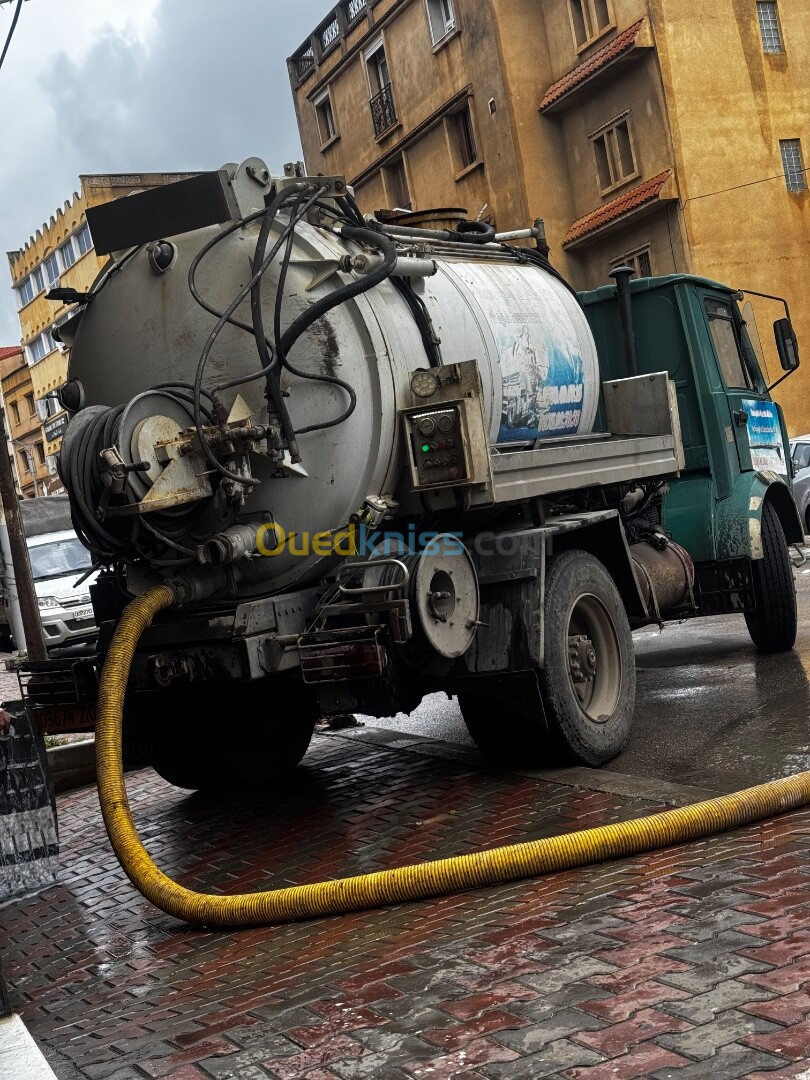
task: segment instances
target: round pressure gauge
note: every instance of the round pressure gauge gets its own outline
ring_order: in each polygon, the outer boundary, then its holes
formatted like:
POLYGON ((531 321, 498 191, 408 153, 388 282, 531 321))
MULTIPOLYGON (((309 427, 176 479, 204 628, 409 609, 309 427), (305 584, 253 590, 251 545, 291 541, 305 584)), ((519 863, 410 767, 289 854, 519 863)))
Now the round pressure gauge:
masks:
POLYGON ((424 436, 432 436, 436 431, 436 421, 431 417, 423 417, 419 423, 419 432, 424 436))
POLYGON ((443 433, 449 433, 453 428, 453 417, 446 414, 439 417, 438 423, 439 430, 443 433))
POLYGON ((438 380, 434 372, 427 370, 422 370, 414 373, 411 379, 411 390, 415 396, 423 398, 428 398, 434 395, 438 388, 438 380))

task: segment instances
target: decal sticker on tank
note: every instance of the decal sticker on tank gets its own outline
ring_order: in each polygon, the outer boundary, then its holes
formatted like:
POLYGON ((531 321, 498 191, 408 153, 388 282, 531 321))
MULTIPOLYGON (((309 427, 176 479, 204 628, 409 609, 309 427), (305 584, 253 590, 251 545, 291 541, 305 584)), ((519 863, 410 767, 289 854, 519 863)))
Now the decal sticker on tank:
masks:
POLYGON ((746 426, 753 468, 758 471, 774 471, 786 477, 788 476, 788 467, 785 459, 782 432, 776 405, 772 402, 752 399, 747 399, 742 402, 743 409, 748 415, 748 421, 746 426))
POLYGON ((497 443, 533 442, 539 437, 552 437, 576 434, 582 425, 585 394, 585 368, 581 348, 572 319, 563 302, 536 271, 512 266, 474 267, 467 265, 452 268, 474 288, 476 301, 483 309, 498 349, 502 382, 501 416, 497 443))

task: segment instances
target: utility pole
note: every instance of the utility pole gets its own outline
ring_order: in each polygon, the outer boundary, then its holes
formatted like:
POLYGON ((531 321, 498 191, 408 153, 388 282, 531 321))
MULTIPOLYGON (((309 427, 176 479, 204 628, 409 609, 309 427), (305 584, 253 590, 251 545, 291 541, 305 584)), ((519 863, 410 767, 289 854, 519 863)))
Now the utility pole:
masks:
MULTIPOLYGON (((25 642, 28 659, 32 661, 47 661, 47 654, 28 552, 17 494, 14 483, 13 470, 9 453, 4 410, 0 408, 0 499, 7 529, 25 642)), ((24 644, 18 641, 18 648, 24 644)))

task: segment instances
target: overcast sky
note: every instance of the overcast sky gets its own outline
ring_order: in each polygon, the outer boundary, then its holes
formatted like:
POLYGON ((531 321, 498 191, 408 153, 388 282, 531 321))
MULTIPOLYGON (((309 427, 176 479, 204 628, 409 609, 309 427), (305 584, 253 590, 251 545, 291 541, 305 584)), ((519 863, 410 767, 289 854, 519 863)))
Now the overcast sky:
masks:
MULTIPOLYGON (((254 155, 265 158, 274 170, 301 156, 285 61, 330 10, 330 0, 44 0, 26 0, 9 54, 0 73, 0 316, 0 345, 18 343, 20 332, 5 252, 18 248, 77 189, 80 173, 207 170, 254 155)), ((0 46, 10 26, 13 4, 0 6, 0 46)))

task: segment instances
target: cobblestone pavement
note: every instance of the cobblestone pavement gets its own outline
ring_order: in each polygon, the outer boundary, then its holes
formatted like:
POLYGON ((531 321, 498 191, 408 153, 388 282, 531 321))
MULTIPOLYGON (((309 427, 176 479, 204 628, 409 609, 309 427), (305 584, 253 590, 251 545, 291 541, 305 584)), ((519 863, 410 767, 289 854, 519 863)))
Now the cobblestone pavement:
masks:
MULTIPOLYGON (((696 844, 574 872, 388 909, 240 933, 210 933, 183 926, 154 909, 131 888, 110 852, 92 788, 61 797, 63 880, 40 897, 0 910, 4 963, 15 1005, 61 1079, 288 1080, 429 1080, 528 1077, 607 1078, 800 1077, 810 1069, 810 812, 801 812, 696 844)), ((283 788, 252 798, 187 796, 145 771, 128 778, 135 817, 157 863, 191 888, 244 891, 375 869, 636 816, 660 809, 663 800, 580 789, 552 779, 488 769, 470 755, 436 756, 413 744, 392 746, 367 734, 317 736, 301 770, 283 788)))

